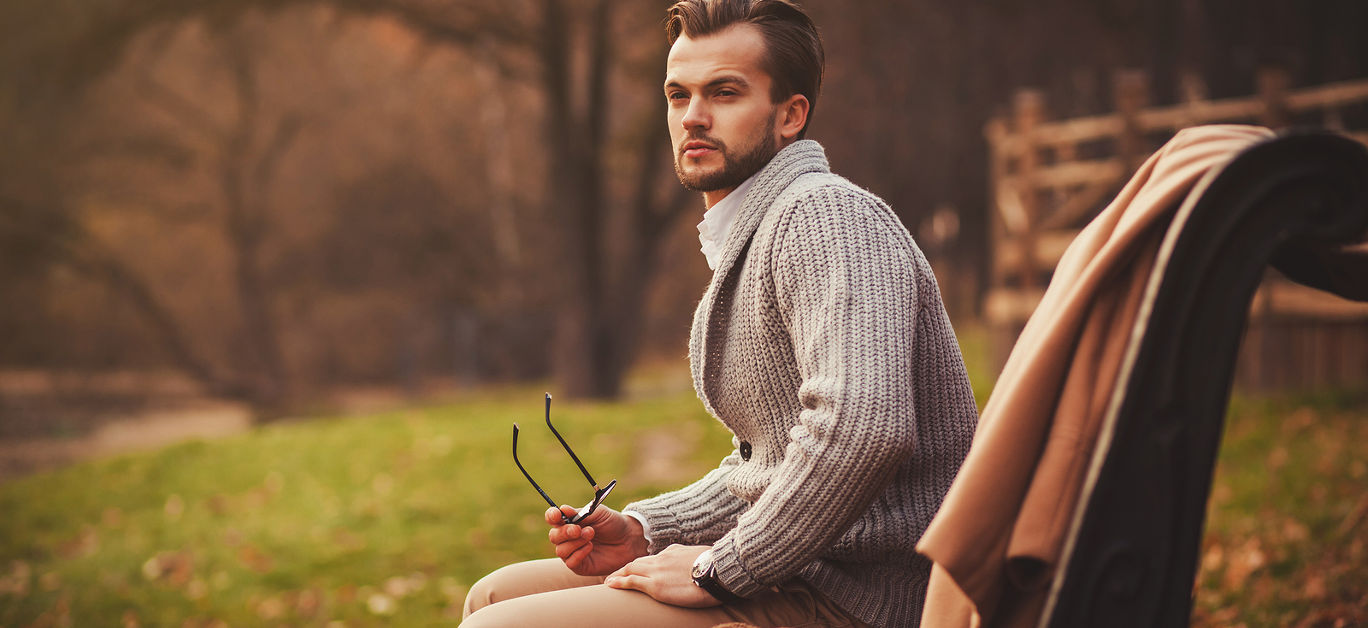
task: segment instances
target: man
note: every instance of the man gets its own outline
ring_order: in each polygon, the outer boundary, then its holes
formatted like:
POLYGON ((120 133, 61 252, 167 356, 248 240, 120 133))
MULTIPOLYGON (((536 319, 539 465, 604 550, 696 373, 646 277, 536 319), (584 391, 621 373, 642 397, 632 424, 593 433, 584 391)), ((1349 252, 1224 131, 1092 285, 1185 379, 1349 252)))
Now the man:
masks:
POLYGON ((733 432, 735 449, 717 468, 686 488, 627 506, 623 513, 601 507, 578 525, 562 523, 574 508, 548 509, 546 516, 557 558, 506 566, 475 584, 466 603, 469 626, 536 625, 559 621, 596 626, 710 626, 737 620, 757 625, 916 626, 931 567, 912 548, 935 512, 968 448, 978 418, 961 357, 929 266, 903 226, 881 200, 830 172, 821 146, 803 138, 817 99, 824 60, 820 40, 810 19, 788 0, 682 0, 670 8, 667 28, 671 45, 664 86, 677 173, 684 186, 701 192, 708 209, 699 228, 704 251, 715 274, 695 314, 690 353, 695 388, 708 410, 733 432))

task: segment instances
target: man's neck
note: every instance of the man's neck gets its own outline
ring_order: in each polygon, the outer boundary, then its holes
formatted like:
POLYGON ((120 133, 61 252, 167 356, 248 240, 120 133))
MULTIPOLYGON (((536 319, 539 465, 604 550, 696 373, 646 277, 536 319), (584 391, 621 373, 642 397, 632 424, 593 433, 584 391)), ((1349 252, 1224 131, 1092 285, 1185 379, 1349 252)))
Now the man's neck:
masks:
POLYGON ((733 186, 727 188, 703 192, 703 196, 705 205, 705 209, 710 209, 733 192, 739 186, 733 186))

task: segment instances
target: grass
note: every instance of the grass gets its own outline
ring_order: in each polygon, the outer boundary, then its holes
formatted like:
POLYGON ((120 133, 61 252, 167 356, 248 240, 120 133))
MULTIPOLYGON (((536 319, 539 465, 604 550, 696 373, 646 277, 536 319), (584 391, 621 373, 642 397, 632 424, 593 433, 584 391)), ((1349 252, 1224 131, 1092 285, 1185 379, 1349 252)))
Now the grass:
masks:
MULTIPOLYGON (((551 496, 578 505, 592 493, 541 422, 540 390, 511 388, 478 394, 449 405, 356 418, 273 425, 224 441, 187 443, 156 452, 82 464, 0 485, 0 626, 73 625, 81 626, 319 624, 342 620, 348 626, 453 624, 469 584, 499 564, 548 555, 541 513, 546 507, 509 461, 512 422, 525 426, 519 454, 551 496)), ((712 467, 730 447, 728 436, 708 418, 690 392, 614 404, 560 403, 552 409, 559 429, 579 450, 597 479, 620 478, 614 506, 678 486, 712 467), (656 451, 670 457, 666 464, 650 459, 656 451)))
MULTIPOLYGON (((289 422, 213 443, 191 442, 150 453, 94 461, 0 485, 0 626, 451 625, 457 622, 468 585, 500 564, 548 555, 541 502, 509 461, 511 422, 525 426, 519 450, 533 474, 556 499, 579 504, 590 496, 588 488, 542 424, 540 388, 511 387, 479 391, 451 403, 356 418, 289 422)), ((1368 412, 1362 397, 1234 401, 1217 474, 1196 597, 1195 624, 1215 626, 1368 625, 1368 561, 1364 555, 1368 532, 1368 412)), ((620 479, 611 506, 680 486, 710 468, 730 447, 728 434, 705 414, 684 380, 671 379, 621 403, 555 403, 555 422, 599 480, 620 479)), ((985 356, 983 342, 966 333, 966 355, 985 356)))
POLYGON ((1274 399, 1237 398, 1232 402, 1208 510, 1209 514, 1197 584, 1194 626, 1368 626, 1368 400, 1362 392, 1352 395, 1329 393, 1316 397, 1286 397, 1274 399))

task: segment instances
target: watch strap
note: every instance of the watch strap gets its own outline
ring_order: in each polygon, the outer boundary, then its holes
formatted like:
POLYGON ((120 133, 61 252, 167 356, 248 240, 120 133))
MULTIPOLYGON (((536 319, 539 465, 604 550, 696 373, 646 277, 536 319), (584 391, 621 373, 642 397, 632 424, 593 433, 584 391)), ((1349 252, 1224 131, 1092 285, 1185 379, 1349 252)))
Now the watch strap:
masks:
POLYGON ((710 555, 704 558, 707 560, 706 566, 700 565, 702 573, 693 577, 694 584, 725 604, 741 603, 745 599, 727 590, 716 578, 716 567, 712 564, 710 555))

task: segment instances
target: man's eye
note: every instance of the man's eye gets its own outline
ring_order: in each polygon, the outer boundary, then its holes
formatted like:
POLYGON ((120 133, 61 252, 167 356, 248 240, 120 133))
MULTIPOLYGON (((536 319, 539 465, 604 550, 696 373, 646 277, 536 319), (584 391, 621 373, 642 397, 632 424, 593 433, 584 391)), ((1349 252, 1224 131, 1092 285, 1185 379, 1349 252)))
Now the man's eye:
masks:
POLYGON ((683 100, 688 98, 687 94, 677 92, 667 94, 667 99, 671 101, 683 100))

